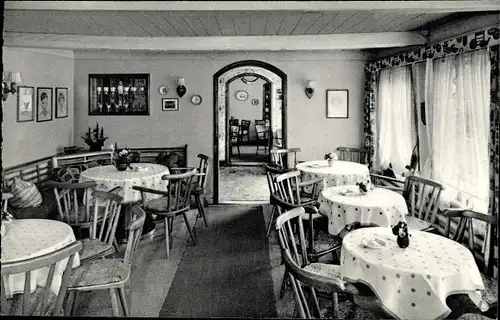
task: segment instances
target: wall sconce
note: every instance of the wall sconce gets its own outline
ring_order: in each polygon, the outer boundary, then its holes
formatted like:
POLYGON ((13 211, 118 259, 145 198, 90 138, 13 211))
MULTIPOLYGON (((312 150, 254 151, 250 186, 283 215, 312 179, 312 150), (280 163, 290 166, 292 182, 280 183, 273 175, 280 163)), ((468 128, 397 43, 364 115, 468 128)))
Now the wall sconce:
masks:
POLYGON ((310 100, 314 93, 315 81, 311 80, 308 80, 307 83, 306 87, 305 92, 308 98, 309 98, 310 100))
POLYGON ((10 72, 7 77, 7 81, 4 81, 4 78, 2 74, 2 97, 3 101, 6 101, 9 93, 14 94, 17 92, 17 86, 22 83, 22 80, 20 72, 10 72))
POLYGON ((177 94, 181 97, 187 92, 187 90, 185 86, 185 79, 183 78, 177 78, 179 79, 177 81, 178 85, 176 89, 177 94))

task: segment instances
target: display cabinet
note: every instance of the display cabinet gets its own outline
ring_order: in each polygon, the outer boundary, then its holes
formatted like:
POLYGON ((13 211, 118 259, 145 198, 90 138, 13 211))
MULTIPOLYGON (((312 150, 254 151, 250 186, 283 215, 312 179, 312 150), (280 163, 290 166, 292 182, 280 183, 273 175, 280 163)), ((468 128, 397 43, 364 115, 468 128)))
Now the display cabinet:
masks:
POLYGON ((149 74, 89 74, 89 115, 149 115, 150 110, 149 101, 149 74))

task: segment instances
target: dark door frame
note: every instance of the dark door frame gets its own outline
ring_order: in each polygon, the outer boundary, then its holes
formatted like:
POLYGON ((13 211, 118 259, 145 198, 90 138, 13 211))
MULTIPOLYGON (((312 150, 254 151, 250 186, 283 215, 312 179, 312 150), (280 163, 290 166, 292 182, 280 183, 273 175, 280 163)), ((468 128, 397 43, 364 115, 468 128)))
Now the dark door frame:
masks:
MULTIPOLYGON (((282 123, 282 140, 283 148, 286 148, 287 142, 287 111, 287 75, 280 69, 266 62, 255 60, 243 60, 228 65, 216 72, 213 77, 214 122, 213 139, 213 165, 214 169, 213 182, 213 204, 219 204, 219 183, 220 167, 219 158, 218 137, 219 127, 217 115, 218 115, 218 93, 219 85, 218 81, 219 77, 231 69, 243 67, 259 67, 267 70, 277 75, 282 81, 282 91, 281 95, 282 105, 282 115, 281 119, 282 123)), ((228 126, 228 118, 226 112, 226 129, 228 126)), ((227 83, 229 83, 234 79, 230 79, 227 83)), ((235 79, 241 75, 238 75, 234 77, 235 79)), ((227 101, 224 107, 227 108, 227 101)))

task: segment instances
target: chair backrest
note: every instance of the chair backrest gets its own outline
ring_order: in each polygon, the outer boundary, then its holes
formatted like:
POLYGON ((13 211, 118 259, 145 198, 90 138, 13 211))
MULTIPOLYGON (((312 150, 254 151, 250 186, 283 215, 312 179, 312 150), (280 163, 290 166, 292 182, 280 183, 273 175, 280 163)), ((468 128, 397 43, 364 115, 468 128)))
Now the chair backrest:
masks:
POLYGON ((494 242, 495 231, 498 232, 497 227, 497 221, 496 217, 469 210, 462 210, 453 209, 449 210, 445 210, 444 214, 448 217, 448 222, 444 232, 444 236, 463 244, 467 245, 476 259, 482 263, 481 271, 487 275, 493 276, 493 268, 495 264, 495 252, 499 251, 495 247, 495 240, 494 242), (474 229, 474 220, 481 221, 486 224, 486 231, 484 237, 479 237, 478 236, 474 229), (451 218, 455 217, 459 218, 457 229, 452 237, 450 233, 451 227, 451 218), (479 238, 483 238, 483 241, 482 245, 476 241, 479 238))
POLYGON ((176 168, 177 172, 185 171, 182 173, 165 175, 161 177, 164 180, 168 180, 167 191, 165 194, 167 205, 164 212, 169 213, 176 213, 184 211, 189 210, 190 206, 190 198, 191 194, 192 182, 197 170, 196 168, 176 168))
MULTIPOLYGON (((7 300, 5 289, 6 284, 5 281, 9 275, 25 273, 25 280, 24 291, 22 295, 22 316, 36 315, 41 316, 60 316, 63 309, 63 303, 72 269, 75 254, 81 250, 82 244, 78 241, 70 244, 56 251, 40 256, 24 260, 9 262, 2 262, 1 267, 2 280, 1 305, 1 315, 17 314, 16 310, 20 306, 12 300, 15 303, 9 307, 9 303, 7 300), (49 268, 47 279, 45 285, 41 290, 41 300, 37 299, 36 304, 30 304, 31 272, 42 268, 49 268), (68 259, 63 274, 59 291, 55 303, 50 303, 49 297, 55 293, 51 293, 51 288, 57 263, 62 261, 68 259)), ((60 263, 57 267, 60 268, 60 263)))
POLYGON ((235 124, 237 125, 231 125, 230 128, 230 138, 233 139, 238 139, 239 135, 239 125, 235 124))
POLYGON ((198 171, 195 176, 197 177, 196 184, 202 188, 205 189, 207 181, 207 179, 209 171, 209 160, 210 158, 206 155, 202 154, 198 154, 198 159, 199 157, 200 161, 198 168, 198 171))
POLYGON ((308 264, 307 246, 306 244, 303 220, 301 215, 305 214, 305 209, 302 207, 298 207, 283 213, 277 217, 275 225, 278 235, 280 246, 282 250, 289 250, 295 263, 301 268, 308 264))
POLYGON ((408 208, 409 215, 434 224, 437 217, 436 213, 438 208, 438 203, 443 186, 439 183, 431 180, 415 176, 410 176, 406 178, 403 193, 403 197, 405 198, 408 208))
POLYGON ((265 168, 268 185, 271 194, 272 194, 276 193, 277 189, 276 184, 274 180, 274 178, 281 174, 288 172, 290 170, 284 169, 281 167, 269 165, 270 164, 265 164, 264 167, 265 168))
POLYGON ((402 193, 404 186, 405 182, 402 180, 400 180, 382 175, 371 173, 370 172, 370 177, 372 185, 374 186, 383 188, 391 190, 402 193))
POLYGON ((92 238, 97 239, 110 245, 112 245, 115 238, 115 234, 119 219, 123 197, 119 196, 117 193, 121 191, 123 187, 116 187, 110 192, 94 190, 93 195, 95 202, 93 213, 93 226, 90 234, 92 238), (100 210, 104 210, 100 215, 100 210))
POLYGON ((368 150, 359 148, 341 147, 337 148, 339 160, 356 162, 359 163, 363 164, 367 164, 367 160, 368 150))
POLYGON ((239 119, 234 118, 230 118, 229 121, 229 125, 234 125, 239 126, 239 119))
POLYGON ((265 120, 255 120, 256 124, 255 126, 257 137, 257 139, 263 140, 261 139, 267 139, 269 136, 269 127, 265 125, 265 120), (258 121, 260 121, 263 123, 258 123, 258 121))
POLYGON ((290 171, 279 175, 274 178, 275 185, 276 189, 276 194, 282 201, 287 202, 293 204, 301 204, 299 183, 300 171, 296 170, 294 171, 290 171))
POLYGON ((91 220, 90 207, 93 201, 91 194, 97 186, 96 182, 92 181, 77 183, 70 183, 50 181, 46 184, 53 188, 59 216, 62 221, 72 225, 77 224, 83 226, 87 224, 90 228, 92 223, 91 220), (83 190, 83 202, 80 201, 78 191, 83 190), (83 216, 79 213, 83 211, 83 216))
POLYGON ((295 168, 297 163, 297 152, 301 152, 301 148, 291 148, 287 149, 274 149, 270 150, 272 163, 285 168, 295 168), (294 159, 295 160, 291 163, 294 165, 289 165, 288 162, 288 154, 292 154, 294 159))
POLYGON ((251 122, 250 120, 241 120, 241 129, 244 131, 248 131, 250 126, 251 122))
POLYGON ((258 125, 262 125, 266 126, 266 120, 260 119, 255 119, 255 123, 256 127, 258 125))
POLYGON ((138 205, 134 204, 131 209, 131 219, 126 229, 128 232, 128 238, 126 247, 125 251, 124 260, 125 265, 131 263, 132 257, 138 246, 140 241, 145 220, 146 215, 144 210, 140 207, 138 205))
POLYGON ((282 251, 282 255, 286 269, 288 270, 288 274, 295 298, 300 318, 305 319, 311 319, 316 318, 310 307, 315 307, 315 313, 319 314, 320 312, 318 304, 311 304, 304 292, 303 287, 300 283, 304 283, 307 287, 317 289, 328 293, 345 291, 345 283, 339 278, 328 277, 310 272, 300 267, 292 257, 290 250, 284 249, 282 251))

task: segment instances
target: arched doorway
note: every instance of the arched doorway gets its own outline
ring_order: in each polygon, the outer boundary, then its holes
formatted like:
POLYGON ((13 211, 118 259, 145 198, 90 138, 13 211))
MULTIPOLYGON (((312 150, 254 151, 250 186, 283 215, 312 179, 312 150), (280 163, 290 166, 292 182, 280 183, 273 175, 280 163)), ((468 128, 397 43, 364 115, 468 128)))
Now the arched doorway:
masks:
POLYGON ((275 148, 279 142, 279 148, 286 148, 286 128, 287 76, 282 70, 270 64, 261 61, 253 60, 246 60, 233 63, 223 68, 214 74, 213 82, 214 84, 214 118, 215 122, 214 129, 214 185, 213 192, 215 204, 219 203, 219 185, 220 163, 226 160, 227 154, 227 132, 229 125, 229 120, 227 114, 228 86, 234 79, 246 76, 255 76, 263 79, 271 84, 271 117, 270 122, 272 143, 270 148, 275 148))

